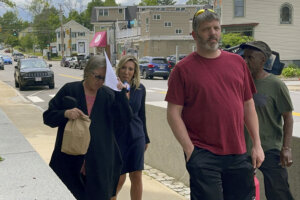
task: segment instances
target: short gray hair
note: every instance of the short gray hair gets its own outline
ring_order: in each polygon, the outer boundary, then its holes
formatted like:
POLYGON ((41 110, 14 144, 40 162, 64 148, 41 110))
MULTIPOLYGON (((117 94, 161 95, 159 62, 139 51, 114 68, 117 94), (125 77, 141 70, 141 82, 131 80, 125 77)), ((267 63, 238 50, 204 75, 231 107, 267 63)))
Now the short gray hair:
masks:
POLYGON ((205 9, 205 11, 197 16, 193 18, 193 31, 195 32, 199 29, 200 25, 204 22, 210 22, 215 20, 220 22, 220 18, 218 14, 214 12, 210 11, 207 9, 205 9))
POLYGON ((86 79, 94 70, 100 68, 104 68, 102 67, 106 68, 106 58, 103 56, 97 55, 95 55, 91 57, 88 62, 84 70, 83 78, 86 79))

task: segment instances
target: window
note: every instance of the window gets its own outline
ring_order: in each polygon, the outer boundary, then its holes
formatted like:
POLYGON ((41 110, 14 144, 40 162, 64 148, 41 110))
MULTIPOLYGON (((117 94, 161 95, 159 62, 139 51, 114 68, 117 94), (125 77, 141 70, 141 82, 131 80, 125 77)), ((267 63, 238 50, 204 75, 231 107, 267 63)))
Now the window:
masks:
POLYGON ((176 29, 175 33, 178 34, 182 34, 182 29, 176 29))
POLYGON ((291 24, 292 22, 292 6, 290 4, 286 3, 282 5, 280 9, 280 23, 283 24, 291 24))
POLYGON ((147 17, 146 19, 146 25, 150 24, 149 23, 149 19, 147 17))
POLYGON ((57 32, 57 37, 60 38, 60 32, 57 32))
POLYGON ((85 36, 85 32, 78 32, 78 36, 80 36, 84 37, 85 36))
POLYGON ((140 9, 143 11, 145 11, 145 8, 140 9))
POLYGON ((76 32, 71 32, 71 36, 72 38, 76 38, 77 34, 76 32))
POLYGON ((244 17, 244 0, 234 0, 234 17, 244 17))
POLYGON ((72 44, 72 51, 77 51, 77 45, 76 44, 72 44))
POLYGON ((99 16, 108 16, 108 9, 99 9, 99 16))
POLYGON ((172 25, 172 23, 170 22, 165 22, 164 25, 166 27, 171 27, 172 25))
POLYGON ((161 18, 160 14, 154 14, 153 17, 154 20, 160 20, 161 18))
POLYGON ((119 14, 122 14, 123 13, 123 9, 119 9, 119 14))
POLYGON ((178 7, 174 10, 179 11, 184 11, 186 9, 184 8, 180 8, 178 7))
POLYGON ((146 32, 149 32, 149 25, 146 25, 146 32))

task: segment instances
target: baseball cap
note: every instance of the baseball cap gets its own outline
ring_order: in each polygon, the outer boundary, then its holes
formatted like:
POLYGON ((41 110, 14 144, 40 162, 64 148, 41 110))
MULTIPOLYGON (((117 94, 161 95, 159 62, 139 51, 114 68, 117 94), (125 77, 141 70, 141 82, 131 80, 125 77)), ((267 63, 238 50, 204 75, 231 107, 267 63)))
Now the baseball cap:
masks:
POLYGON ((253 41, 245 43, 244 43, 240 45, 240 48, 245 49, 251 47, 249 48, 254 48, 260 51, 265 55, 267 59, 271 56, 272 52, 270 48, 265 42, 261 41, 253 41))

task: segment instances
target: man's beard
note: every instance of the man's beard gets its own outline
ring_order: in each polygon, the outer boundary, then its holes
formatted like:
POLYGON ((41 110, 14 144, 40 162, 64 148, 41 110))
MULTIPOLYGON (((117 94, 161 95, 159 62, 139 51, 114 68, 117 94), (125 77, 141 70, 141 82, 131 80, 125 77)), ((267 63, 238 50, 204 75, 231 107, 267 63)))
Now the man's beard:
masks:
POLYGON ((196 34, 197 40, 198 45, 202 48, 208 51, 212 51, 212 52, 217 50, 219 47, 219 38, 218 38, 214 36, 209 37, 208 40, 204 40, 199 34, 196 34), (209 41, 213 39, 217 41, 217 43, 213 44, 212 43, 211 45, 209 41))

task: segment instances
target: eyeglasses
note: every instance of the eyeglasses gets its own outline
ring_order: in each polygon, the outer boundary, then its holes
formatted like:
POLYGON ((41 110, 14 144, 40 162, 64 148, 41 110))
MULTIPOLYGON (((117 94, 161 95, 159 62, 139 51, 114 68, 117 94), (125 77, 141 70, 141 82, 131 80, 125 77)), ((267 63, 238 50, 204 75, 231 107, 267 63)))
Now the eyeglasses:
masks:
POLYGON ((99 80, 105 81, 103 80, 105 80, 105 76, 97 75, 93 72, 92 73, 94 77, 95 78, 99 80))
POLYGON ((194 16, 194 18, 203 13, 207 11, 214 13, 215 13, 214 10, 210 9, 209 9, 205 8, 207 9, 202 9, 197 11, 194 16))

